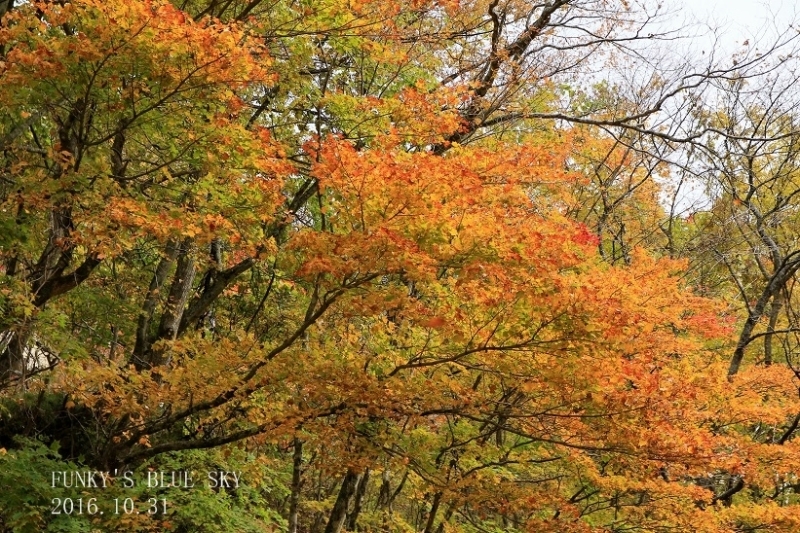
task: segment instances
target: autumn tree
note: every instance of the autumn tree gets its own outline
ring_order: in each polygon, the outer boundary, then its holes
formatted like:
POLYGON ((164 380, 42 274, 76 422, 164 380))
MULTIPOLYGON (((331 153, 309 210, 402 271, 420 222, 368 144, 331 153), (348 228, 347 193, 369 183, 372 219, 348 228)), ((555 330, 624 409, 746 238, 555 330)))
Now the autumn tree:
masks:
MULTIPOLYGON (((798 150, 793 124, 796 119, 796 106, 791 97, 791 88, 796 82, 790 71, 774 76, 758 85, 745 79, 735 79, 720 87, 722 106, 708 111, 707 119, 725 132, 710 141, 702 159, 713 204, 708 214, 698 221, 704 229, 698 248, 706 253, 707 260, 715 262, 746 315, 731 361, 729 375, 735 375, 741 367, 747 347, 762 338, 763 363, 770 364, 774 358, 773 342, 778 338, 789 342, 794 328, 790 305, 784 310, 784 302, 792 300, 791 290, 798 267, 796 237, 791 230, 797 194, 798 150), (787 319, 788 327, 778 328, 778 321, 787 319), (764 332, 758 332, 764 320, 764 332)), ((788 357, 793 350, 789 343, 784 351, 788 357)))
MULTIPOLYGON (((697 121, 695 97, 711 80, 728 78, 735 67, 678 62, 673 70, 630 78, 600 99, 576 101, 574 87, 598 64, 646 67, 637 44, 676 38, 647 28, 662 8, 612 1, 346 2, 168 1, 79 2, 0 3, 0 98, 9 112, 0 117, 0 388, 0 479, 15 489, 0 498, 0 526, 9 531, 88 529, 139 531, 260 530, 270 527, 329 533, 358 529, 437 532, 497 529, 532 531, 680 530, 718 532, 764 527, 793 532, 798 526, 789 475, 798 471, 792 426, 779 437, 750 438, 751 424, 778 429, 797 409, 795 388, 785 367, 747 368, 733 385, 725 377, 730 331, 720 303, 696 296, 681 278, 687 263, 647 253, 658 211, 655 177, 668 159, 650 147, 699 142, 720 128, 714 123, 664 122, 662 111, 697 121), (86 467, 108 470, 242 468, 251 484, 235 494, 201 492, 199 508, 183 493, 169 512, 119 519, 93 516, 52 518, 46 470, 86 467), (746 479, 752 497, 734 502, 746 479)), ((755 73, 762 60, 752 57, 735 68, 755 73)), ((139 488, 137 499, 163 494, 139 488)))

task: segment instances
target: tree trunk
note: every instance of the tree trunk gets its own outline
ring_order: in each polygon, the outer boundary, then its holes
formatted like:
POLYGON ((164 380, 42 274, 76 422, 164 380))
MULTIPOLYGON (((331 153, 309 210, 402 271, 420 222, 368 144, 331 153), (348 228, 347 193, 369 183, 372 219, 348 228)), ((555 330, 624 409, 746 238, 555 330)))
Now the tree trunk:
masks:
MULTIPOLYGON (((446 511, 444 516, 437 529, 437 533, 443 533, 445 524, 450 520, 453 515, 455 511, 456 507, 455 503, 451 503, 448 507, 447 511, 446 511)), ((505 521, 505 514, 504 516, 504 523, 505 521)))
POLYGON ((25 348, 30 337, 26 327, 25 330, 21 328, 13 331, 8 331, 3 334, 10 336, 10 337, 0 357, 0 390, 6 387, 12 380, 17 379, 22 383, 25 378, 26 365, 25 356, 25 348))
MULTIPOLYGON (((12 0, 0 0, 0 18, 2 17, 14 7, 14 1, 12 0)), ((0 50, 2 50, 1 47, 0 50)))
POLYGON ((165 282, 170 269, 176 258, 179 249, 176 241, 170 240, 167 244, 149 286, 147 294, 138 318, 135 343, 132 362, 139 370, 145 366, 144 356, 149 351, 151 342, 150 324, 159 300, 159 293, 165 282))
POLYGON ((764 340, 764 363, 768 366, 772 364, 773 360, 773 338, 779 314, 783 306, 783 294, 780 290, 773 298, 770 310, 769 321, 766 334, 764 340))
POLYGON ((732 378, 738 371, 744 356, 744 352, 751 339, 754 330, 760 319, 763 315, 766 306, 772 295, 768 285, 757 302, 755 307, 749 314, 740 334, 728 371, 728 379, 732 378))
POLYGON ((790 262, 786 262, 773 274, 758 300, 754 308, 749 311, 748 317, 744 325, 742 330, 731 360, 728 372, 728 378, 732 379, 739 369, 744 356, 744 352, 747 346, 752 340, 753 332, 760 319, 763 315, 770 300, 778 295, 784 288, 789 279, 800 269, 800 260, 793 260, 790 262))
POLYGON ((294 438, 293 470, 290 501, 289 506, 288 533, 297 533, 298 523, 298 509, 300 496, 302 468, 302 453, 303 443, 300 439, 294 438))
POLYGON ((389 469, 384 469, 382 473, 382 478, 378 496, 375 505, 376 510, 383 506, 387 506, 390 500, 391 495, 390 474, 389 469))
MULTIPOLYGON (((195 263, 192 253, 192 241, 189 237, 181 243, 177 264, 170 291, 161 319, 156 339, 172 341, 177 337, 178 331, 195 277, 196 270, 195 263)), ((145 361, 151 366, 158 366, 165 363, 163 350, 151 351, 145 361)))
POLYGON ((361 476, 352 468, 349 467, 343 481, 336 501, 329 517, 324 533, 340 533, 347 517, 347 511, 361 476))
POLYGON ((350 531, 355 531, 356 529, 358 517, 362 508, 363 501, 366 491, 370 476, 370 470, 366 468, 358 484, 355 496, 354 504, 352 513, 349 514, 347 521, 347 529, 350 531))
POLYGON ((406 470, 398 486, 387 502, 387 507, 390 514, 393 512, 393 504, 395 500, 399 495, 401 493, 408 478, 409 470, 406 470))
POLYGON ((439 507, 441 502, 442 494, 441 492, 437 492, 434 496, 431 508, 429 512, 425 528, 423 533, 433 533, 433 530, 436 516, 438 513, 439 507))

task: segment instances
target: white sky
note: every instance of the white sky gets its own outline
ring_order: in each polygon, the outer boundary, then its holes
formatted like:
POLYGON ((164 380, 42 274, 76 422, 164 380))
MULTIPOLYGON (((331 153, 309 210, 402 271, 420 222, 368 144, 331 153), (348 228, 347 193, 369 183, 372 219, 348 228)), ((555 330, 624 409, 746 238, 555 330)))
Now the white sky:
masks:
POLYGON ((776 38, 778 31, 785 31, 788 25, 798 20, 798 4, 792 0, 676 0, 674 5, 683 6, 682 10, 690 17, 706 23, 711 27, 719 28, 723 43, 727 47, 737 47, 747 40, 753 42, 760 37, 770 36, 776 38))
POLYGON ((711 18, 730 23, 731 26, 737 27, 757 29, 765 23, 771 21, 777 16, 785 17, 792 14, 795 7, 791 1, 779 0, 695 0, 693 1, 684 1, 683 5, 692 11, 700 18, 711 18))

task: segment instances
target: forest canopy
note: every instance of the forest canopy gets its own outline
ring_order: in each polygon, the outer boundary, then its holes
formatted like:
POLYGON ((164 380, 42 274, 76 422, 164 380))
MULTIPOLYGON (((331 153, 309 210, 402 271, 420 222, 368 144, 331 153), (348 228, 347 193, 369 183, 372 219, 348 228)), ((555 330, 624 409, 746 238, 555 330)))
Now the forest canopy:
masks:
POLYGON ((773 38, 681 57, 678 52, 695 30, 671 27, 676 6, 623 0, 122 0, 0 1, 0 475, 0 532, 235 532, 340 533, 344 531, 450 533, 519 532, 800 532, 800 301, 793 298, 800 262, 799 31, 788 25, 773 38), (184 483, 145 483, 158 473, 177 473, 184 483), (209 482, 187 487, 190 472, 209 482))

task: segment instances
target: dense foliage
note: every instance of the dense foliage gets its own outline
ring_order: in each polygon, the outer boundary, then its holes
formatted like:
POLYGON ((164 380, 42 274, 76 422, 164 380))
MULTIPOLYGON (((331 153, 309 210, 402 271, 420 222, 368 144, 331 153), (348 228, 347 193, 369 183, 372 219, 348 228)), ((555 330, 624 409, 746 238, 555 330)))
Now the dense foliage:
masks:
POLYGON ((0 531, 276 531, 330 533, 345 531, 508 532, 693 532, 798 531, 798 387, 794 279, 800 266, 795 199, 800 190, 792 86, 791 35, 764 52, 738 52, 731 65, 658 62, 653 43, 673 43, 674 33, 648 29, 663 7, 620 0, 474 1, 99 0, 0 2, 0 343, 0 531), (242 482, 227 488, 125 486, 123 472, 142 479, 157 472, 237 472, 242 482), (69 501, 169 501, 154 512, 65 512, 69 501), (114 481, 104 488, 60 487, 53 472, 106 471, 114 481), (688 181, 705 184, 710 208, 687 216, 679 194, 688 181))

